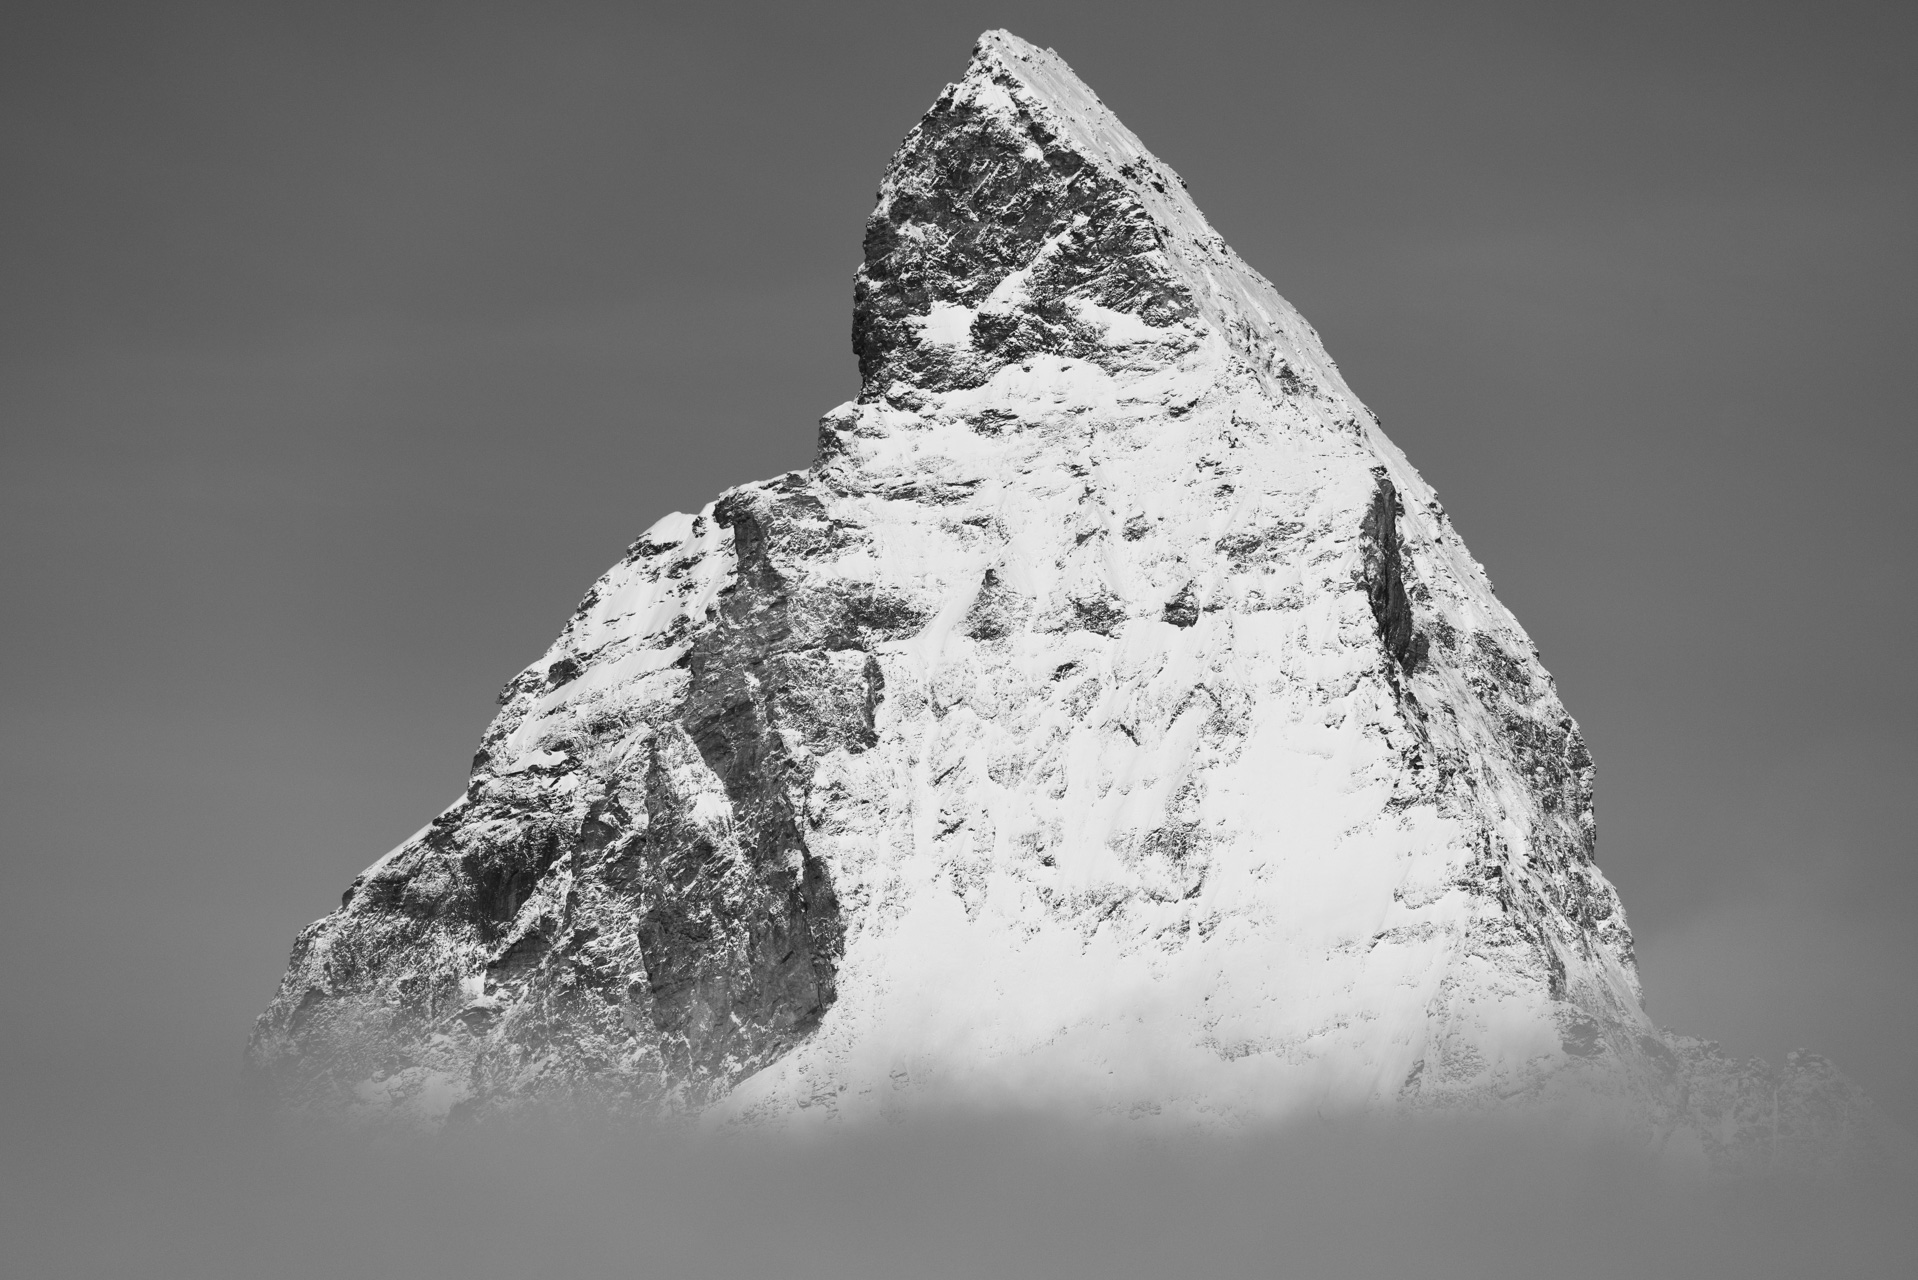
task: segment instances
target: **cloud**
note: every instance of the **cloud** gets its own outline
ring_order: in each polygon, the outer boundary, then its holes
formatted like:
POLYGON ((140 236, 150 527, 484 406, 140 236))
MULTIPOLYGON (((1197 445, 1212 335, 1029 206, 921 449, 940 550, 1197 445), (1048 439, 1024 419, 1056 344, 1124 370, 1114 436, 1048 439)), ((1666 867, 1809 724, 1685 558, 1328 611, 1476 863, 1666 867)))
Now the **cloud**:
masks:
POLYGON ((1027 1119, 956 1117, 816 1140, 720 1137, 602 1125, 578 1117, 435 1136, 276 1132, 152 1096, 137 1112, 114 1105, 34 1134, 34 1176, 8 1188, 0 1218, 0 1271, 47 1277, 460 1277, 899 1277, 1526 1276, 1861 1276, 1890 1274, 1918 1240, 1899 1210, 1909 1204, 1909 1184, 1709 1186, 1678 1177, 1630 1146, 1505 1125, 1320 1123, 1236 1136, 1152 1136, 1130 1126, 1094 1133, 1027 1119))

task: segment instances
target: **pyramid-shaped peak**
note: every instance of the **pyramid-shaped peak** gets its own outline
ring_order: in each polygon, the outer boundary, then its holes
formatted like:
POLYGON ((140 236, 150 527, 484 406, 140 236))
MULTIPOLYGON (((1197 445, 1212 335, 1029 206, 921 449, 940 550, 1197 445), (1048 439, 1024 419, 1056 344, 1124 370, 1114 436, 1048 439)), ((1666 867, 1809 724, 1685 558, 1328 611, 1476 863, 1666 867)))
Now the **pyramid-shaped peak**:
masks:
MULTIPOLYGON (((1060 134, 1058 140, 1087 159, 1117 171, 1146 170, 1150 173, 1126 174, 1150 185, 1152 177, 1184 190, 1176 174, 1150 152, 1053 49, 1042 49, 1002 29, 986 31, 977 42, 967 74, 957 88, 959 98, 975 102, 990 100, 981 87, 991 83, 1008 96, 1004 105, 1053 127, 1060 134)), ((1199 212, 1185 201, 1194 216, 1199 212)))
POLYGON ((1173 169, 1153 155, 1056 53, 996 29, 981 35, 963 79, 949 86, 901 144, 890 165, 868 226, 855 295, 854 346, 860 359, 864 400, 905 398, 980 385, 1005 366, 1043 353, 1088 361, 1116 375, 1229 358, 1278 378, 1288 369, 1330 390, 1339 379, 1307 324, 1209 225, 1173 169))
POLYGON ((820 462, 658 521, 593 585, 549 649, 511 680, 455 803, 349 885, 338 910, 305 931, 248 1052, 259 1079, 292 1106, 373 1119, 512 1116, 545 1099, 731 1124, 882 1124, 982 1105, 1006 1115, 1228 1128, 1351 1112, 1541 1106, 1596 1120, 1605 1109, 1662 1149, 1750 1167, 1832 1160, 1873 1121, 1865 1099, 1819 1058, 1753 1069, 1657 1029, 1645 1014, 1623 907, 1598 867, 1593 758, 1536 653, 1414 469, 1343 386, 1305 323, 1207 228, 1181 187, 1054 54, 992 31, 894 156, 867 230, 855 325, 865 394, 822 419, 820 462))

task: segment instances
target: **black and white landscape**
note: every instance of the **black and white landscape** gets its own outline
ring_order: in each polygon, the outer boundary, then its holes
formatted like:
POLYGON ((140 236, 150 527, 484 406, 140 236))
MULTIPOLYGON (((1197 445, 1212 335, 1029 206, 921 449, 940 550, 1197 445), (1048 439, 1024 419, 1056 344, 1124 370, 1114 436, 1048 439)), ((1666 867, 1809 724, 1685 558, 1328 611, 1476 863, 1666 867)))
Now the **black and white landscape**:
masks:
POLYGON ((555 16, 425 9, 292 20, 206 10, 21 26, 48 66, 128 71, 119 95, 39 70, 6 98, 26 254, 7 393, 18 421, 21 645, 18 891, 10 907, 8 1263, 30 1274, 1887 1274, 1909 1242, 1910 947, 1905 665, 1898 335, 1911 336, 1909 92, 1885 60, 1908 21, 1861 8, 1837 24, 1779 8, 1764 30, 1700 8, 1588 23, 1482 10, 1129 19, 1034 10, 1034 22, 1194 179, 1189 189, 1053 51, 991 29, 964 63, 952 20, 755 12, 749 33, 592 7, 555 16), (478 741, 419 701, 519 667, 478 741), (1433 210, 1369 241, 1327 211, 1389 207, 1371 172, 1433 210), (847 360, 843 283, 814 303, 810 243, 856 245, 847 360), (1327 328, 1329 345, 1194 204, 1215 188, 1236 242, 1327 328), (882 185, 870 213, 836 192, 861 147, 882 185), (317 914, 235 1063, 294 920, 317 914), (957 74, 890 157, 873 150, 957 74))
POLYGON ((267 1088, 298 1108, 439 1122, 579 1096, 649 1116, 697 1111, 746 1125, 854 1125, 967 1107, 1097 1121, 1221 1127, 1386 1110, 1592 1106, 1670 1156, 1733 1168, 1840 1162, 1883 1126, 1869 1102, 1821 1057, 1794 1053, 1778 1070, 1660 1030, 1646 1014, 1623 906, 1598 867, 1593 758, 1529 640, 1453 530, 1437 498, 1351 391, 1309 325, 1211 229, 1184 187, 1053 53, 993 30, 892 158, 866 231, 851 326, 862 391, 822 420, 816 464, 655 522, 587 593, 556 643, 507 685, 462 797, 351 883, 338 911, 306 931, 249 1053, 267 1088))

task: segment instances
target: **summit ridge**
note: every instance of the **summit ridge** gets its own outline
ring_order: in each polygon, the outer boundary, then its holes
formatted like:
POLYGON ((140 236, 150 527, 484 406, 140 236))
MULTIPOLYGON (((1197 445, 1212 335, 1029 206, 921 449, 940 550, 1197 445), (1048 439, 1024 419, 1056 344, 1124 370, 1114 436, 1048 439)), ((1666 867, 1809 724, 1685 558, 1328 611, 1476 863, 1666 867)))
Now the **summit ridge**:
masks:
POLYGON ((965 78, 948 89, 905 141, 890 166, 866 234, 865 261, 856 279, 854 341, 864 379, 862 399, 887 393, 891 372, 906 371, 908 384, 922 390, 946 377, 983 379, 996 364, 1041 347, 1087 356, 1107 367, 1150 360, 1194 343, 1218 343, 1269 378, 1294 367, 1356 404, 1309 324, 1209 226, 1175 171, 1151 154, 1052 50, 1040 50, 1001 30, 982 35, 965 78))
POLYGON ((1799 1149, 1822 1161, 1855 1140, 1869 1107, 1824 1061, 1805 1056, 1770 1074, 1658 1029, 1646 1015, 1623 906, 1597 865, 1592 757, 1535 651, 1421 478, 1346 385, 1311 327, 1211 229, 1179 181, 1052 52, 994 30, 898 148, 867 224, 853 303, 860 396, 822 418, 816 464, 657 521, 588 592, 550 649, 508 684, 458 800, 354 881, 338 910, 305 930, 248 1050, 256 1073, 295 1108, 441 1121, 558 1096, 771 1127, 862 1122, 957 1104, 1228 1127, 1310 1112, 1453 1109, 1593 1100, 1662 1143, 1726 1164, 1799 1149))

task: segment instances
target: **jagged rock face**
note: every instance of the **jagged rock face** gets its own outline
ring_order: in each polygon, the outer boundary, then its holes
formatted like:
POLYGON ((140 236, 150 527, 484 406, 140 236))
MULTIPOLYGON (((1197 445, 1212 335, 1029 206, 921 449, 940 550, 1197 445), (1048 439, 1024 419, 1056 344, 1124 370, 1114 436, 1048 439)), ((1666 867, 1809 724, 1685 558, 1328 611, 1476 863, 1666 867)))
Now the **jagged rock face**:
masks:
POLYGON ((822 420, 817 464, 659 522, 592 588, 548 654, 508 685, 460 800, 355 881, 338 911, 305 931, 250 1057, 295 1104, 436 1115, 556 1094, 760 1119, 888 1116, 928 1099, 1230 1123, 1323 1106, 1392 1107, 1597 1095, 1707 1149, 1731 1151, 1749 1126, 1736 1068, 1646 1019, 1621 904, 1594 862, 1593 761, 1538 658, 1423 482, 1348 389, 1308 324, 1211 231, 1177 179, 1050 53, 993 32, 894 157, 866 234, 853 323, 863 392, 822 420), (1723 1095, 1708 1125, 1686 1099, 1693 1086, 1723 1095))
MULTIPOLYGON (((1005 109, 1021 85, 1003 86, 986 77, 950 87, 902 147, 865 234, 865 260, 856 280, 853 343, 869 395, 899 385, 905 393, 980 386, 1005 365, 1038 354, 1071 356, 1110 369, 1125 367, 1144 353, 1106 342, 1102 312, 1161 330, 1195 317, 1194 301, 1167 259, 1165 226, 1139 201, 1127 176, 1091 162, 1043 113, 1005 109)), ((1172 175, 1143 170, 1161 184, 1172 175)))

